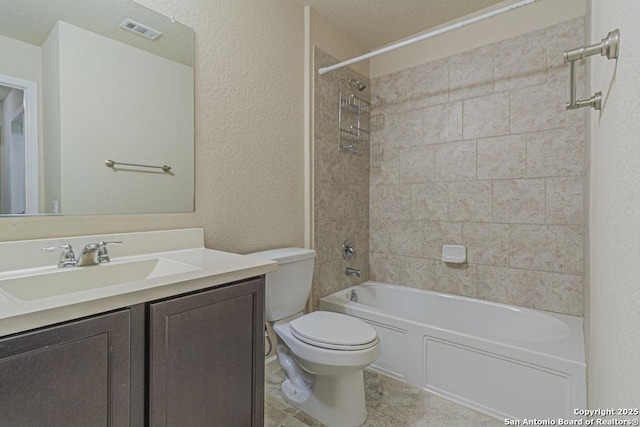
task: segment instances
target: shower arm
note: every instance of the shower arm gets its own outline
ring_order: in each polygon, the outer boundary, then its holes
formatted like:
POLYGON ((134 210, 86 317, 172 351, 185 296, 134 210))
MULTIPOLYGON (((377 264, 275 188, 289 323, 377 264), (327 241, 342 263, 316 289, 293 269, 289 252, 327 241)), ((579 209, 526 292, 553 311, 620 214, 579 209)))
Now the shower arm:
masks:
POLYGON ((590 98, 586 100, 577 100, 576 89, 576 61, 598 54, 605 56, 609 59, 617 59, 619 53, 620 33, 618 29, 612 31, 599 43, 572 49, 564 52, 564 62, 570 64, 570 101, 565 104, 566 110, 578 109, 584 107, 591 107, 597 110, 601 110, 602 104, 602 92, 597 92, 590 98))

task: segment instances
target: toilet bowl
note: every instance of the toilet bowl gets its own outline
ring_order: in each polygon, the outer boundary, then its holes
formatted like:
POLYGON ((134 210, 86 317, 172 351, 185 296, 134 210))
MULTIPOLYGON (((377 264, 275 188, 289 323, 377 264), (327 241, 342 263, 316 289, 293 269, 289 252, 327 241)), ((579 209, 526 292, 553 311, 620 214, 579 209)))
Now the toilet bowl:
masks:
POLYGON ((288 402, 328 426, 360 426, 367 418, 363 374, 363 369, 375 361, 380 356, 380 345, 374 329, 358 319, 337 313, 321 312, 314 312, 308 315, 297 314, 272 324, 279 339, 278 361, 285 370, 288 379, 283 384, 282 390, 288 402), (300 334, 296 326, 296 322, 316 323, 313 332, 327 332, 320 341, 300 334), (335 332, 343 333, 350 330, 349 326, 353 327, 352 333, 366 331, 365 337, 351 341, 327 339, 327 336, 335 338, 335 332), (292 358, 301 371, 284 367, 292 362, 286 358, 292 358), (329 323, 319 323, 327 320, 325 314, 333 317, 329 323))
POLYGON ((359 319, 344 314, 317 311, 306 315, 302 313, 311 289, 315 251, 301 248, 286 248, 248 254, 255 257, 277 261, 279 265, 278 271, 266 275, 265 318, 272 326, 278 337, 277 353, 279 362, 287 376, 282 385, 283 394, 290 404, 330 427, 355 427, 364 423, 367 417, 364 388, 363 369, 376 360, 380 354, 380 344, 374 329, 359 319))
POLYGON ((364 368, 375 361, 380 356, 380 348, 379 341, 373 328, 358 319, 337 313, 317 311, 307 315, 297 314, 291 317, 274 323, 273 328, 280 339, 290 350, 297 361, 305 371, 318 375, 339 375, 364 368), (328 332, 320 338, 319 334, 310 337, 309 334, 303 335, 294 327, 302 321, 306 323, 318 322, 313 332, 328 332), (332 339, 337 332, 343 334, 350 330, 354 333, 365 331, 361 336, 350 341, 332 339), (326 320, 330 318, 330 323, 326 320))

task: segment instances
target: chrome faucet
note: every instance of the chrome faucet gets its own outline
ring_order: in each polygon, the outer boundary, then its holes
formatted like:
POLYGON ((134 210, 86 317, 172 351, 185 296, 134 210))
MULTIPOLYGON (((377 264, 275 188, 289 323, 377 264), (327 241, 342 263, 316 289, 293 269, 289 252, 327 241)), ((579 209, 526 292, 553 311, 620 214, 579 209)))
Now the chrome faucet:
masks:
POLYGON ((361 276, 361 270, 355 269, 348 267, 345 270, 345 275, 350 276, 354 276, 358 278, 362 277, 361 276))
POLYGON ((98 244, 94 243, 90 243, 85 245, 80 254, 76 262, 75 266, 79 267, 95 265, 99 264, 98 257, 99 248, 98 244))
POLYGON ((50 252, 56 250, 61 250, 62 252, 58 264, 58 268, 63 268, 71 266, 75 266, 77 267, 97 265, 104 262, 109 262, 110 258, 107 251, 107 245, 112 244, 122 244, 122 241, 101 241, 97 243, 90 243, 84 246, 79 257, 76 259, 75 254, 71 245, 67 244, 57 247, 42 248, 41 251, 50 252))
POLYGON ((97 265, 103 262, 109 262, 110 258, 107 251, 107 245, 112 244, 122 244, 122 241, 111 241, 109 242, 101 241, 97 243, 90 243, 85 246, 76 262, 76 267, 97 265))

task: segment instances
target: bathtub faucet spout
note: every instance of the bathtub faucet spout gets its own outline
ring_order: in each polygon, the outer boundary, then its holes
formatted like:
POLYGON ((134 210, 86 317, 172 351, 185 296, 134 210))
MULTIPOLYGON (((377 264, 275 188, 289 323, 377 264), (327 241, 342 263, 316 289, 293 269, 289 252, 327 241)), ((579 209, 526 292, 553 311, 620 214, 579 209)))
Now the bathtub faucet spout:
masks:
POLYGON ((358 278, 362 277, 361 276, 361 270, 355 269, 348 267, 345 270, 345 275, 350 276, 354 276, 358 278))

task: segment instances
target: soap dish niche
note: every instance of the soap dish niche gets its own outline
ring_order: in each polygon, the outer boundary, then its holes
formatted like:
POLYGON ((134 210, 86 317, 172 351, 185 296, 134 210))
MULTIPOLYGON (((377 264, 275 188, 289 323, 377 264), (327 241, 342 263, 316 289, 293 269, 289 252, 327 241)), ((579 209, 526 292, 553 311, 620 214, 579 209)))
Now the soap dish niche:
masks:
POLYGON ((467 262, 466 255, 466 246, 462 245, 442 245, 442 261, 448 263, 461 264, 467 262))

